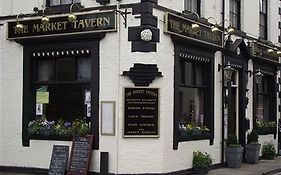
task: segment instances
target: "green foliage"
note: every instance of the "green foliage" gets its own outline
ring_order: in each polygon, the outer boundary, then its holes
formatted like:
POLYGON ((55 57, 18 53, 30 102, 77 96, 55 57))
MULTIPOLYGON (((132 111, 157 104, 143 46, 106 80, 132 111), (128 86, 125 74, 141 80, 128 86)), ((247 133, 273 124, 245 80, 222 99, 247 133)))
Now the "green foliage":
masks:
POLYGON ((211 155, 210 155, 206 153, 207 152, 203 153, 199 151, 195 151, 197 152, 193 152, 193 167, 197 167, 206 168, 211 166, 212 164, 212 160, 213 162, 211 155))
POLYGON ((250 144, 258 144, 259 135, 257 134, 256 130, 253 129, 247 136, 247 143, 250 144))
POLYGON ((58 120, 57 122, 53 121, 41 120, 34 120, 29 122, 28 126, 28 130, 30 134, 30 135, 47 136, 60 136, 65 137, 78 136, 82 136, 86 135, 90 132, 90 128, 88 123, 85 120, 81 119, 77 119, 72 122, 66 122, 62 120, 58 120))
POLYGON ((272 121, 257 121, 256 123, 257 127, 276 127, 276 122, 272 121))
POLYGON ((239 147, 242 145, 238 144, 237 136, 233 134, 229 134, 231 135, 228 135, 228 137, 226 141, 227 146, 230 147, 239 147))
POLYGON ((262 149, 262 155, 269 154, 274 155, 276 152, 276 150, 273 144, 273 143, 266 142, 263 146, 262 149))

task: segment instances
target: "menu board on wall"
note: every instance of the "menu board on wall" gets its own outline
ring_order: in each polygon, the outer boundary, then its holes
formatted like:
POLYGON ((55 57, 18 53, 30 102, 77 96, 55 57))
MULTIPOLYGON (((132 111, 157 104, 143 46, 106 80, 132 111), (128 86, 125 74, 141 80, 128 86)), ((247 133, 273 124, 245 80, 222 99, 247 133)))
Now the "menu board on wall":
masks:
POLYGON ((89 166, 92 149, 93 137, 92 135, 88 135, 83 137, 76 136, 78 137, 74 137, 72 145, 70 160, 68 166, 68 168, 67 175, 87 175, 88 173, 89 166))
POLYGON ((125 88, 125 107, 124 130, 124 137, 159 137, 159 125, 158 108, 159 96, 158 89, 154 88, 125 88))

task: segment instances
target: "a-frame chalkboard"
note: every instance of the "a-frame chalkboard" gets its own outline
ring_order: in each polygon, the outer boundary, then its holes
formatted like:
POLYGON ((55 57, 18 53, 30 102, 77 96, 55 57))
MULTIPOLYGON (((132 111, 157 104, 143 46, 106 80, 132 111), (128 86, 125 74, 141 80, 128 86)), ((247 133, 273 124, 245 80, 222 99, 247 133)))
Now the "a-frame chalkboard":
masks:
POLYGON ((64 175, 66 170, 68 158, 69 156, 69 146, 54 145, 53 147, 51 160, 48 174, 51 175, 64 175))
POLYGON ((83 137, 75 136, 73 139, 71 153, 70 160, 68 166, 67 174, 70 175, 87 175, 88 172, 91 155, 92 149, 93 139, 93 135, 88 135, 83 137))

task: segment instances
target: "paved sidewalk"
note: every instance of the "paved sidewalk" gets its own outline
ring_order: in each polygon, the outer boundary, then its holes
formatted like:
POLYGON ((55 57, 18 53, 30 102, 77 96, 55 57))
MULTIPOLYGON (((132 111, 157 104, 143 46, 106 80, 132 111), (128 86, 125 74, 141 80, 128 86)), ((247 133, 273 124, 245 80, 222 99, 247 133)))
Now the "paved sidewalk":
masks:
POLYGON ((248 164, 244 163, 241 168, 224 168, 212 170, 209 173, 209 174, 214 175, 274 175, 274 174, 278 175, 277 171, 278 172, 281 172, 281 156, 277 157, 273 160, 259 160, 258 164, 248 164))

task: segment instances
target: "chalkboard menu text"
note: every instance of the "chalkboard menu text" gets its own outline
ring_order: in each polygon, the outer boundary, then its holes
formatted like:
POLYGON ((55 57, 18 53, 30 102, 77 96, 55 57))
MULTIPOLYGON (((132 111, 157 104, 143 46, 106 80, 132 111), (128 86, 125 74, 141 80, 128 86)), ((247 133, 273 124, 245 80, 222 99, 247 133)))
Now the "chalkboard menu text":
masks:
POLYGON ((92 135, 88 135, 84 137, 74 137, 72 145, 70 160, 69 162, 67 174, 70 175, 87 175, 89 167, 90 160, 92 149, 93 137, 92 135))
POLYGON ((53 148, 51 160, 49 170, 49 175, 64 175, 65 173, 66 168, 69 155, 69 146, 54 145, 53 148))
POLYGON ((125 88, 125 106, 124 133, 124 137, 159 137, 158 128, 159 128, 158 123, 159 123, 158 114, 158 89, 152 88, 125 88))

